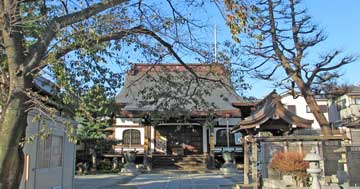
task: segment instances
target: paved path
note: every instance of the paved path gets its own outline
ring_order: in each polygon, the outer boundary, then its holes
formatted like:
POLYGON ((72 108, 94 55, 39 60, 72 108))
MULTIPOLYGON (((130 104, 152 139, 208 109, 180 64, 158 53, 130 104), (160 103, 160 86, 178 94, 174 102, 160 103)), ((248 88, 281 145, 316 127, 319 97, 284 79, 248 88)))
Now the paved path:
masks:
POLYGON ((122 184, 118 185, 119 189, 123 188, 140 189, 227 189, 231 189, 234 183, 234 182, 219 175, 214 173, 197 174, 183 173, 177 173, 175 174, 146 174, 140 175, 135 178, 131 180, 126 184, 122 184))
POLYGON ((103 175, 93 175, 75 176, 74 185, 75 185, 75 189, 115 189, 119 188, 119 184, 125 183, 132 179, 134 177, 126 176, 122 176, 118 174, 105 174, 103 175))

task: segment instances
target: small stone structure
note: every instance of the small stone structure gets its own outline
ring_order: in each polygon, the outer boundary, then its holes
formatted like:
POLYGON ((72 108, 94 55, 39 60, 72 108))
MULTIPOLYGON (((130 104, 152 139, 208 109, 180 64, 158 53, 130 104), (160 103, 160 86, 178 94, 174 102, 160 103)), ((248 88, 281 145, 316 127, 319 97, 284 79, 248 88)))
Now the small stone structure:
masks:
POLYGON ((234 153, 232 152, 226 151, 222 153, 222 156, 225 162, 221 168, 220 169, 224 176, 227 177, 235 176, 239 174, 234 163, 234 153))
POLYGON ((121 171, 121 174, 124 175, 135 175, 139 174, 139 171, 137 169, 135 164, 136 152, 132 151, 127 151, 129 152, 125 152, 124 155, 126 163, 121 171))
POLYGON ((307 170, 307 174, 308 172, 311 176, 312 180, 311 185, 311 189, 319 189, 321 188, 319 180, 319 176, 322 171, 322 168, 321 170, 319 164, 321 160, 320 154, 319 156, 318 152, 317 154, 315 149, 314 149, 311 151, 305 156, 304 160, 309 162, 309 167, 307 170))

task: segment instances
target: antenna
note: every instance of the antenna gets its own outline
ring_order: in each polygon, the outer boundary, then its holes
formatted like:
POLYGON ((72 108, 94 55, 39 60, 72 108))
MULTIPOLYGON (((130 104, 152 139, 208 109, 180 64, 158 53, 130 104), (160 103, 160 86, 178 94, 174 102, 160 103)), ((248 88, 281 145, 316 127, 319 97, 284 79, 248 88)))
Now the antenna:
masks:
POLYGON ((214 27, 214 61, 216 64, 217 60, 217 27, 215 22, 214 27))

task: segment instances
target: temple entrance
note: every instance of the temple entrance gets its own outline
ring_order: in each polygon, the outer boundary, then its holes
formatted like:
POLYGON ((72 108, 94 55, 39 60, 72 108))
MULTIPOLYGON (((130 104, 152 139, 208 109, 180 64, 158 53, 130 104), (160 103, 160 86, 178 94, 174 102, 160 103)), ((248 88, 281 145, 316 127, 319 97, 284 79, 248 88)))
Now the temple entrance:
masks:
POLYGON ((172 125, 160 125, 155 127, 155 152, 164 154, 173 155, 185 155, 198 154, 202 154, 203 151, 202 146, 202 127, 198 125, 172 125))

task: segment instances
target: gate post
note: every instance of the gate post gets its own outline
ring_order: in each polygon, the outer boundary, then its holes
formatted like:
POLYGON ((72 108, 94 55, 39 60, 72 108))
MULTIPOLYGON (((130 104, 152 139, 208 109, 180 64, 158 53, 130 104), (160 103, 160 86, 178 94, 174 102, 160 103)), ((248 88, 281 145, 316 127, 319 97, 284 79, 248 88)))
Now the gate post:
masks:
POLYGON ((259 184, 257 164, 258 158, 258 147, 256 142, 254 138, 251 142, 252 150, 251 149, 252 153, 252 157, 251 161, 252 167, 252 181, 253 187, 254 189, 258 189, 259 185, 258 187, 259 184))
POLYGON ((244 184, 247 185, 249 184, 249 153, 248 144, 244 137, 240 140, 242 140, 244 151, 243 149, 244 155, 244 169, 243 167, 244 171, 244 184))
POLYGON ((214 128, 210 127, 212 128, 209 128, 209 145, 210 143, 209 148, 210 148, 208 154, 209 152, 208 164, 208 168, 210 169, 214 169, 215 167, 215 153, 214 155, 215 149, 215 143, 214 128))

